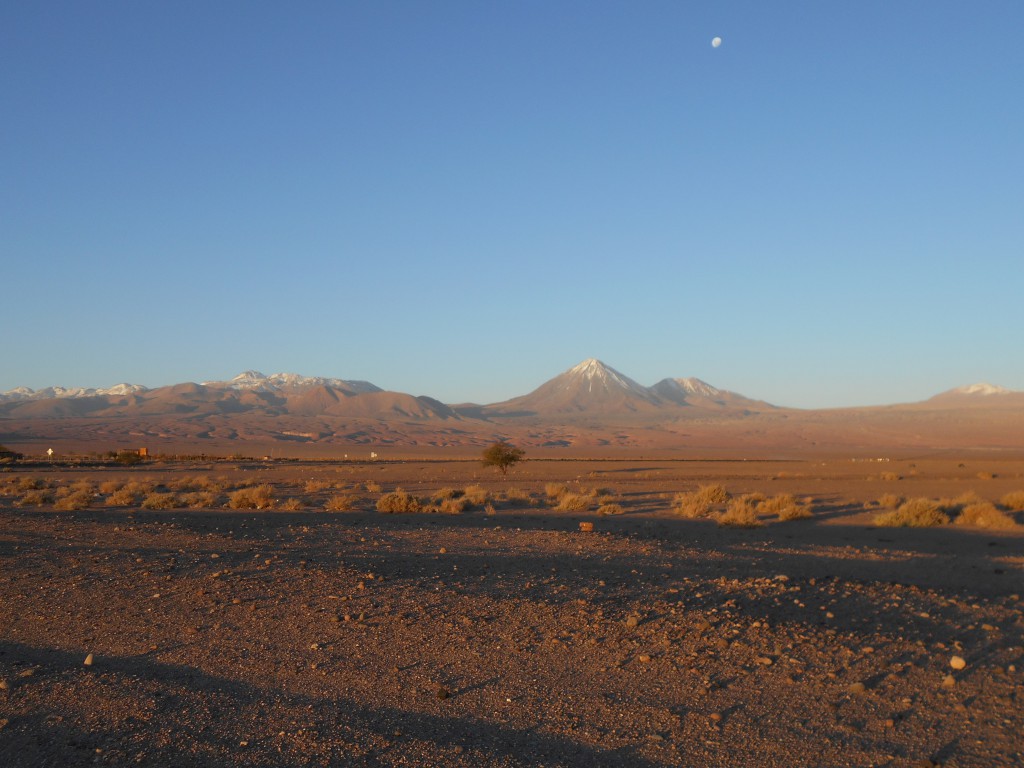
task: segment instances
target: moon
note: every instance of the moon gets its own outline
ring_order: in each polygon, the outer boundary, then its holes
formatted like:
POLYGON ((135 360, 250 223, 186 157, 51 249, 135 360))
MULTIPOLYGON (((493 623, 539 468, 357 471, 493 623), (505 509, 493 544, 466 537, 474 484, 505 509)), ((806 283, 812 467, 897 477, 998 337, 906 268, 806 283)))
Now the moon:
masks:
POLYGON ((718 48, 722 43, 722 37, 717 36, 712 39, 711 44, 712 48, 718 48))

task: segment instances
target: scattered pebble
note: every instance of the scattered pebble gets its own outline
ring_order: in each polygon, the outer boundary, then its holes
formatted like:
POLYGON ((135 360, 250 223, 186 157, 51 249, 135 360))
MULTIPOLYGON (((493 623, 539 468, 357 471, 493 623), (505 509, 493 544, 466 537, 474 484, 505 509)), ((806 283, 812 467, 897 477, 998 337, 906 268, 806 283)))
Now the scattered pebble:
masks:
POLYGON ((951 675, 946 675, 942 682, 942 687, 949 689, 956 687, 956 682, 955 678, 951 675))
POLYGON ((866 686, 863 682, 857 681, 858 682, 851 683, 848 687, 848 692, 852 694, 863 694, 866 690, 866 686))
POLYGON ((85 658, 83 662, 85 666, 92 666, 94 662, 94 655, 90 652, 85 658))
POLYGON ((950 667, 956 670, 963 670, 966 666, 966 660, 959 656, 955 655, 950 658, 950 667))

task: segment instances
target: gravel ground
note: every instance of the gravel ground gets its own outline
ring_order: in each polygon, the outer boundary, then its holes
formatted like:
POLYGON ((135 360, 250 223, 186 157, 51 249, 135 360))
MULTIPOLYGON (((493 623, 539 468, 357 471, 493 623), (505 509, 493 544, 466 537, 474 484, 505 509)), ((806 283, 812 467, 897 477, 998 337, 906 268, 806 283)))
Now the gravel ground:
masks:
POLYGON ((68 512, 7 506, 0 510, 0 747, 6 766, 126 765, 169 766, 735 766, 1021 766, 1024 726, 1024 537, 1019 533, 873 529, 858 519, 797 521, 738 531, 655 513, 603 518, 526 509, 452 515, 281 512, 88 510, 68 512), (594 532, 580 532, 580 520, 593 521, 594 532))

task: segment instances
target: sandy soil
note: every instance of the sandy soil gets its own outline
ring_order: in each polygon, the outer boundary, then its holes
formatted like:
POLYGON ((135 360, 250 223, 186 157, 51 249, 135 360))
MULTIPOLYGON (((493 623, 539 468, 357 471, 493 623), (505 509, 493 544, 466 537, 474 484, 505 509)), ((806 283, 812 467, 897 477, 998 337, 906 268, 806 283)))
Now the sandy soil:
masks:
POLYGON ((0 474, 0 681, 0 753, 11 766, 67 765, 666 766, 1011 766, 1024 760, 1024 535, 952 526, 930 529, 876 529, 866 504, 884 493, 951 498, 970 490, 991 501, 1024 486, 1024 462, 946 458, 901 462, 758 462, 560 461, 523 463, 506 480, 472 462, 412 462, 388 464, 273 463, 147 466, 133 469, 33 468, 0 474), (14 484, 26 476, 58 485, 147 481, 181 492, 192 482, 272 486, 278 506, 295 497, 298 511, 192 510, 105 506, 101 495, 87 510, 18 505, 14 484), (791 493, 813 500, 814 518, 736 530, 671 514, 671 496, 708 482, 723 482, 731 492, 791 493), (381 492, 400 486, 419 495, 476 482, 495 495, 515 486, 536 506, 497 500, 458 515, 377 513, 372 505, 381 492), (545 483, 612 490, 624 515, 555 512, 543 501, 545 483), (323 513, 324 500, 342 490, 358 499, 351 512, 323 513))

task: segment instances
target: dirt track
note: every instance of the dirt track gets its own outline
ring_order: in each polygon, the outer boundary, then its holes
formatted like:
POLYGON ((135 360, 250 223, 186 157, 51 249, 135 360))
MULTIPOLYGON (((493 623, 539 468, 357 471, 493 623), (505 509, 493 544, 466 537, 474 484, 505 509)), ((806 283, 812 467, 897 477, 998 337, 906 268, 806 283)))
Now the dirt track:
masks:
MULTIPOLYGON (((655 502, 677 481, 649 474, 639 481, 622 517, 559 513, 539 508, 443 515, 382 515, 375 512, 141 511, 97 508, 74 512, 5 506, 0 515, 0 710, 0 748, 12 765, 616 765, 913 766, 928 760, 947 766, 1019 765, 1022 758, 1024 642, 1024 536, 957 529, 875 529, 845 500, 860 476, 820 483, 805 467, 801 477, 773 481, 811 488, 822 502, 818 518, 741 531, 673 517, 655 502), (963 671, 949 667, 953 655, 967 661, 963 671), (579 521, 594 521, 594 533, 579 532, 579 521)), ((420 466, 385 469, 389 482, 431 484, 420 466)), ((437 485, 472 479, 469 466, 433 468, 437 485)), ((538 467, 523 467, 516 481, 528 488, 546 478, 538 467)), ((919 480, 944 489, 946 467, 919 480)), ((582 464, 570 470, 587 477, 594 465, 582 464)))

